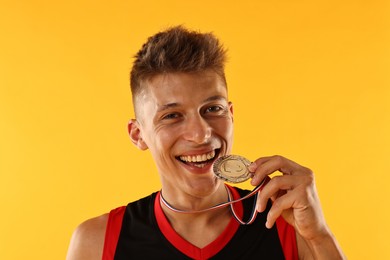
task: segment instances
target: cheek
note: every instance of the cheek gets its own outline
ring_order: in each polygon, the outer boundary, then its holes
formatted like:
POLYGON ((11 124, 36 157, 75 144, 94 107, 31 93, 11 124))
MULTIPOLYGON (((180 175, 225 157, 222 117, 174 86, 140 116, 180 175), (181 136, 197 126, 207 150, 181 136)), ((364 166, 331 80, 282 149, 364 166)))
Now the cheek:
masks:
POLYGON ((226 129, 226 131, 232 132, 233 130, 233 118, 232 116, 230 117, 225 118, 224 125, 226 129))
POLYGON ((227 118, 225 119, 215 123, 213 128, 215 129, 218 134, 219 135, 229 140, 233 135, 233 123, 231 118, 227 118))
POLYGON ((154 148, 150 148, 155 155, 159 155, 164 154, 168 151, 167 150, 171 148, 174 141, 174 136, 173 132, 169 131, 159 130, 147 141, 152 144, 149 146, 154 148))

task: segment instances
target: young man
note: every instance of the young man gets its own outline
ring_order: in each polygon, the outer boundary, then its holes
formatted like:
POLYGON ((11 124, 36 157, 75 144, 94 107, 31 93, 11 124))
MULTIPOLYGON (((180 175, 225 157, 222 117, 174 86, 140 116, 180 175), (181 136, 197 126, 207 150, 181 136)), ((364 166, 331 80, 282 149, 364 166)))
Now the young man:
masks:
POLYGON ((233 104, 228 101, 227 86, 224 73, 225 51, 213 35, 190 31, 182 27, 174 27, 150 37, 138 53, 131 72, 131 86, 136 119, 129 122, 129 132, 132 142, 141 150, 150 150, 161 178, 161 191, 123 207, 118 208, 109 213, 82 223, 76 230, 72 238, 67 258, 69 260, 84 259, 285 259, 343 259, 343 254, 324 219, 315 186, 313 174, 309 169, 280 156, 262 157, 253 162, 248 168, 252 175, 251 185, 258 186, 264 179, 268 181, 258 194, 228 207, 206 210, 216 205, 241 198, 250 193, 227 185, 213 173, 213 164, 218 158, 230 154, 233 140, 233 104), (259 214, 250 225, 240 225, 236 218, 249 219, 254 204, 259 214), (284 175, 269 179, 268 175, 278 170, 284 175))

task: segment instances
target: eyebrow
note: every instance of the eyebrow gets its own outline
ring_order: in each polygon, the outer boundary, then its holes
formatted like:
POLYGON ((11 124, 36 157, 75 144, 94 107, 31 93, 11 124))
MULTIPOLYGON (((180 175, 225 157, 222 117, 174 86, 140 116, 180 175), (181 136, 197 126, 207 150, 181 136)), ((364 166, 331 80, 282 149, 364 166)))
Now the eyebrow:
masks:
POLYGON ((159 112, 170 109, 176 107, 180 106, 179 105, 179 103, 170 103, 166 104, 159 106, 157 112, 159 112))
POLYGON ((212 96, 203 101, 203 103, 209 102, 212 101, 224 100, 227 101, 227 100, 224 96, 218 95, 214 95, 216 96, 212 96))
MULTIPOLYGON (((159 106, 157 111, 159 112, 173 108, 178 107, 180 104, 181 103, 173 102, 171 103, 170 103, 159 106)), ((211 102, 212 101, 223 100, 227 101, 227 100, 224 96, 218 95, 214 95, 216 96, 212 96, 204 100, 203 103, 211 102)))

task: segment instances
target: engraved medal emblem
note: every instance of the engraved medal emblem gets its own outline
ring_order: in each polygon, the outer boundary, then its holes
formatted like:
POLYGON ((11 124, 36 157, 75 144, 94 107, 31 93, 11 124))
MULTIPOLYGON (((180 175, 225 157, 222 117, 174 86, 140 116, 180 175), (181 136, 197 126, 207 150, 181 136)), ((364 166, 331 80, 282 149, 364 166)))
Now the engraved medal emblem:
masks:
POLYGON ((247 180, 252 176, 247 167, 252 163, 245 158, 241 156, 235 155, 226 155, 219 158, 214 162, 213 169, 215 175, 221 179, 228 182, 234 183, 238 183, 243 182, 247 180))

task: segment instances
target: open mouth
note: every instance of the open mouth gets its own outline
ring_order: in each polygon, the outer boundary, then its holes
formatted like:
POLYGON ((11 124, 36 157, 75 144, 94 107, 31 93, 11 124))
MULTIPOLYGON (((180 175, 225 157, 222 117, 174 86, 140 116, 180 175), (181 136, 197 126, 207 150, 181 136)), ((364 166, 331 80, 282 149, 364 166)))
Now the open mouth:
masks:
POLYGON ((184 155, 176 157, 179 161, 188 165, 193 166, 200 168, 202 168, 211 163, 217 158, 220 150, 218 149, 214 150, 213 150, 207 153, 196 155, 184 155))

